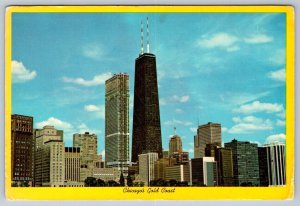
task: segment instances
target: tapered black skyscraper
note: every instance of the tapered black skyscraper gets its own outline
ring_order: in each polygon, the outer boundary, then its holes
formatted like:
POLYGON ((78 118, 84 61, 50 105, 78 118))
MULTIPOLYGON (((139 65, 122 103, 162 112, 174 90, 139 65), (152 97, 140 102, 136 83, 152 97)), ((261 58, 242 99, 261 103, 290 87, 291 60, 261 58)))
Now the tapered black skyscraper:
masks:
POLYGON ((139 154, 150 152, 157 152, 160 159, 163 155, 162 152, 161 129, 160 120, 159 103, 158 90, 157 79, 156 62, 156 58, 154 54, 150 53, 148 21, 147 17, 147 51, 148 52, 144 53, 143 42, 143 23, 141 26, 141 52, 139 56, 135 62, 135 72, 134 95, 133 129, 132 148, 132 161, 137 162, 139 154))

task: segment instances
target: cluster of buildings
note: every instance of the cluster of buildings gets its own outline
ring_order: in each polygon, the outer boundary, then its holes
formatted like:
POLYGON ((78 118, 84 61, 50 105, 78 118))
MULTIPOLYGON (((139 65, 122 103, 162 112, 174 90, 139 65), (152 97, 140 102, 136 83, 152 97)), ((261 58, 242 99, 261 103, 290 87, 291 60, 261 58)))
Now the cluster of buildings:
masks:
POLYGON ((188 185, 201 186, 258 186, 285 185, 285 145, 279 142, 259 147, 254 143, 233 140, 222 145, 221 124, 209 123, 198 126, 197 133, 194 138, 194 158, 190 158, 188 152, 182 150, 182 140, 176 133, 176 129, 169 141, 169 151, 163 151, 162 144, 156 62, 156 56, 150 52, 148 18, 147 20, 147 51, 144 53, 143 40, 143 23, 141 29, 141 51, 135 62, 134 99, 131 159, 130 159, 129 136, 129 75, 125 73, 116 74, 105 82, 105 161, 97 152, 97 135, 87 132, 83 134, 73 134, 73 147, 65 147, 63 131, 57 129, 53 126, 47 125, 42 128, 33 128, 33 117, 21 115, 11 115, 11 178, 13 186, 27 185, 38 187, 46 186, 53 187, 83 187, 86 179, 90 177, 107 181, 120 181, 121 176, 146 186, 151 186, 154 181, 169 181, 184 182, 188 185))

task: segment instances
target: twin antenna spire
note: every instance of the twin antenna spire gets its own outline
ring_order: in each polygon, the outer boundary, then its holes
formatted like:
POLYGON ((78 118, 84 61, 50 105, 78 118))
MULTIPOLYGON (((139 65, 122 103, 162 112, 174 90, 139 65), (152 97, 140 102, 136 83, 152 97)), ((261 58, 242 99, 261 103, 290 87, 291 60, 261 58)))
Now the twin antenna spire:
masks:
MULTIPOLYGON (((141 21, 141 55, 144 54, 144 28, 143 21, 141 21)), ((145 52, 150 53, 150 47, 149 32, 149 21, 147 16, 147 51, 145 52)))

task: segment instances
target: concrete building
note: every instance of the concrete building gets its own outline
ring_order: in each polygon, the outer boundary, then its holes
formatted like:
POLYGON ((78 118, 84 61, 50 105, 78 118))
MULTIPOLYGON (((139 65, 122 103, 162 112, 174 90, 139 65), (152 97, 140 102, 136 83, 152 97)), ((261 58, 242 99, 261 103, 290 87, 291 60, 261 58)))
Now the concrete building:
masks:
POLYGON ((170 159, 168 158, 162 158, 158 160, 154 163, 155 173, 155 177, 156 181, 158 179, 164 179, 165 181, 166 175, 166 167, 170 166, 170 159))
MULTIPOLYGON (((132 162, 138 161, 138 155, 145 153, 150 152, 158 153, 158 157, 161 158, 163 157, 162 149, 161 128, 160 120, 159 99, 157 78, 156 63, 156 56, 150 52, 150 45, 148 40, 147 47, 147 51, 145 54, 144 51, 143 44, 141 47, 141 51, 140 55, 136 58, 135 63, 135 71, 134 94, 133 124, 132 149, 132 162)), ((149 41, 149 35, 147 35, 148 39, 149 41)))
POLYGON ((150 181, 155 179, 155 163, 158 159, 158 153, 154 153, 150 152, 151 153, 140 154, 139 157, 139 176, 141 181, 145 183, 145 186, 148 186, 150 183, 150 181))
POLYGON ((105 181, 106 182, 110 180, 115 180, 113 181, 119 182, 121 174, 121 171, 117 168, 95 168, 93 172, 93 177, 97 178, 95 179, 100 179, 105 181))
POLYGON ((105 85, 106 92, 105 93, 105 158, 107 167, 116 167, 125 174, 129 173, 128 172, 129 158, 129 75, 120 73, 121 74, 116 74, 110 79, 106 80, 105 85))
POLYGON ((81 167, 80 160, 80 147, 65 147, 65 181, 70 182, 79 182, 80 180, 80 165, 81 167))
POLYGON ((179 182, 187 181, 188 183, 190 180, 190 169, 189 164, 185 164, 187 165, 179 165, 169 166, 165 168, 165 180, 169 181, 171 180, 175 180, 179 182))
POLYGON ((171 163, 169 164, 173 165, 188 164, 189 162, 189 153, 187 152, 183 152, 184 151, 180 152, 173 152, 170 156, 170 161, 171 163))
POLYGON ((232 152, 233 162, 234 185, 237 186, 259 186, 260 184, 259 168, 257 144, 248 142, 249 141, 238 141, 234 139, 231 142, 225 143, 225 148, 230 148, 232 152))
POLYGON ((165 150, 163 152, 163 158, 169 158, 169 151, 165 150))
POLYGON ((194 158, 200 158, 205 156, 205 150, 206 144, 210 144, 217 143, 220 147, 222 142, 221 131, 221 124, 209 122, 208 123, 204 125, 200 125, 197 130, 197 134, 194 138, 194 158))
POLYGON ((286 173, 285 154, 285 144, 278 142, 274 142, 263 146, 266 147, 267 157, 268 171, 268 175, 269 185, 275 186, 280 185, 285 185, 286 183, 286 173))
POLYGON ((35 186, 58 187, 64 187, 65 169, 64 146, 64 145, 63 141, 59 140, 50 140, 46 142, 36 150, 36 165, 35 169, 36 173, 35 178, 35 186))
POLYGON ((42 129, 35 129, 34 136, 36 141, 35 154, 35 186, 40 186, 61 187, 64 185, 65 173, 65 163, 64 150, 63 135, 63 131, 55 129, 54 126, 45 125, 42 129))
POLYGON ((215 157, 204 157, 202 158, 195 158, 191 160, 192 176, 192 181, 193 185, 202 186, 217 186, 218 177, 217 172, 217 164, 214 158, 215 157))
POLYGON ((81 162, 80 171, 80 181, 83 182, 88 177, 92 177, 93 175, 93 171, 98 160, 97 149, 97 135, 93 134, 88 133, 90 132, 86 132, 83 134, 79 134, 77 133, 73 135, 73 147, 80 147, 80 164, 81 162))
POLYGON ((180 136, 176 135, 176 128, 174 128, 174 134, 175 132, 174 136, 171 137, 169 141, 169 153, 170 157, 173 153, 177 152, 175 153, 181 153, 182 151, 182 142, 180 136))
POLYGON ((205 150, 205 156, 210 157, 214 157, 216 162, 217 162, 217 170, 218 178, 217 185, 222 186, 233 186, 233 167, 232 152, 230 148, 222 148, 217 145, 219 144, 207 144, 205 150))
POLYGON ((33 137, 33 117, 14 114, 15 115, 11 115, 11 180, 13 184, 22 185, 20 184, 27 183, 31 186, 33 185, 34 171, 34 164, 35 140, 33 137))

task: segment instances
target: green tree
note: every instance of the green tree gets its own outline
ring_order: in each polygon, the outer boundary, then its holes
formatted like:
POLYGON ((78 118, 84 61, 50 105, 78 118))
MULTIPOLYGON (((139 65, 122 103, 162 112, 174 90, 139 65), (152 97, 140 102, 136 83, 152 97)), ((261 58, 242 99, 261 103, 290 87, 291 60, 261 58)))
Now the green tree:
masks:
POLYGON ((169 182, 169 186, 176 186, 177 185, 177 181, 175 179, 171 179, 169 182))
POLYGON ((120 186, 125 186, 125 180, 123 174, 124 173, 121 173, 119 182, 120 184, 120 186))
POLYGON ((112 180, 110 180, 106 183, 108 183, 108 186, 119 186, 119 185, 116 181, 112 180))
POLYGON ((97 185, 98 187, 102 187, 106 186, 105 181, 101 179, 97 179, 97 185))
POLYGON ((87 177, 84 182, 85 182, 85 186, 88 187, 96 187, 97 186, 97 182, 96 178, 92 177, 87 177))
POLYGON ((131 177, 129 174, 127 177, 127 186, 133 186, 133 182, 131 177))
POLYGON ((141 182, 139 183, 140 187, 144 187, 145 183, 143 182, 141 182))

